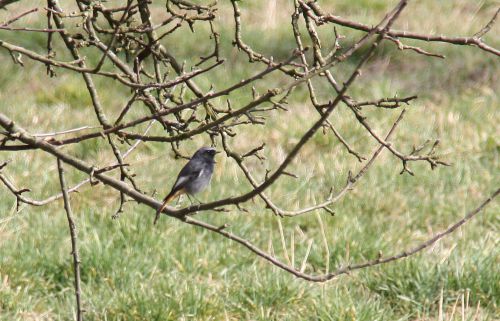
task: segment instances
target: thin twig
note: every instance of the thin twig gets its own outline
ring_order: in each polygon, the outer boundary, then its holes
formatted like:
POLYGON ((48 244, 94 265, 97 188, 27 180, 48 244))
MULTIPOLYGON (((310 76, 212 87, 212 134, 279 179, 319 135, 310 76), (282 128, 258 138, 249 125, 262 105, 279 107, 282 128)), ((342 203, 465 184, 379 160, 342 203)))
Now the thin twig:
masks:
POLYGON ((81 298, 81 291, 80 264, 80 260, 78 247, 77 240, 77 231, 71 207, 69 195, 66 185, 63 166, 61 159, 57 158, 57 163, 61 188, 62 193, 64 202, 64 207, 66 211, 69 228, 71 239, 71 244, 73 260, 74 274, 74 281, 76 302, 77 314, 77 321, 83 321, 81 298))

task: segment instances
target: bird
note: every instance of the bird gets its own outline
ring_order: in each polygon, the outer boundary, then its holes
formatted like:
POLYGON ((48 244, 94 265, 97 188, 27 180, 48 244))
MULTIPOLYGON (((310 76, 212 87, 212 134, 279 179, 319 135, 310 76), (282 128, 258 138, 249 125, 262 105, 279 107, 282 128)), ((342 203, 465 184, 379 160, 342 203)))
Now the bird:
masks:
POLYGON ((214 156, 218 153, 214 147, 202 147, 197 150, 185 166, 181 170, 169 194, 163 199, 163 203, 157 210, 154 222, 156 224, 163 210, 169 202, 178 196, 185 194, 193 196, 202 191, 209 185, 214 169, 215 163, 214 156))

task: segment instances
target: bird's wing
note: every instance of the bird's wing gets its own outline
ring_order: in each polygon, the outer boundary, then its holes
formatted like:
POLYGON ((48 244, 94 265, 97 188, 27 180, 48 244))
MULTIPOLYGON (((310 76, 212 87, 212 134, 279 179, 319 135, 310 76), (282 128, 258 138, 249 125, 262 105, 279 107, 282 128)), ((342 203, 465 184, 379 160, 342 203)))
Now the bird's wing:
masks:
POLYGON ((203 169, 198 166, 195 162, 191 161, 189 161, 182 169, 179 174, 175 183, 171 191, 175 191, 180 189, 184 187, 186 183, 202 175, 203 171, 203 169))

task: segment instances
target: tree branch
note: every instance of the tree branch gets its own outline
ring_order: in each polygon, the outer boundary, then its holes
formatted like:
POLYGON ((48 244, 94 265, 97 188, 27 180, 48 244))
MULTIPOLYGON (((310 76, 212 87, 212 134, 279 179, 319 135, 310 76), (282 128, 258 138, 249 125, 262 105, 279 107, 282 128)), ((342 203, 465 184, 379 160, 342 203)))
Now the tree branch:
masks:
POLYGON ((63 166, 61 161, 58 157, 57 163, 61 188, 62 193, 68 222, 71 239, 71 243, 72 253, 73 258, 75 295, 76 299, 77 317, 78 321, 83 321, 81 302, 81 289, 80 264, 80 260, 78 247, 77 242, 77 232, 75 223, 71 207, 69 195, 66 185, 63 166))

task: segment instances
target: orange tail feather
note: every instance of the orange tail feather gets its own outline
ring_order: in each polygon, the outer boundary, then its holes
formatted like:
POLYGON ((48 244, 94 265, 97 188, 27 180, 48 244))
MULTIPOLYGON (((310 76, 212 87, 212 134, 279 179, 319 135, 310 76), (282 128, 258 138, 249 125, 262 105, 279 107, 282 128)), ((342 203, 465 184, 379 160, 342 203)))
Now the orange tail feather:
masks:
POLYGON ((154 222, 154 224, 156 224, 159 218, 161 213, 167 206, 169 202, 178 196, 185 193, 185 191, 183 188, 174 192, 173 191, 167 195, 163 201, 163 202, 159 209, 157 210, 154 222))

